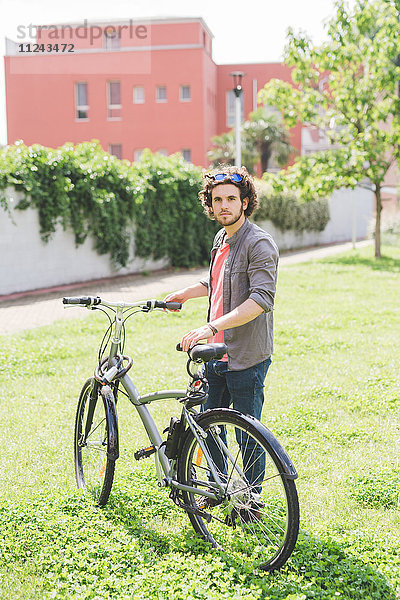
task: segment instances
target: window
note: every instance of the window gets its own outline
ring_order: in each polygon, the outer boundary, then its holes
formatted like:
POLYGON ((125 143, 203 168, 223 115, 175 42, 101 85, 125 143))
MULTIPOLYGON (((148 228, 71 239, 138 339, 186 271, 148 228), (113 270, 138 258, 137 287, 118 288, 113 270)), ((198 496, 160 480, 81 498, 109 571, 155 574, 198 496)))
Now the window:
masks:
POLYGON ((167 102, 167 90, 166 86, 157 86, 156 91, 156 101, 159 102, 167 102))
POLYGON ((107 50, 115 50, 120 49, 121 44, 120 43, 120 37, 117 31, 113 26, 109 26, 104 30, 103 39, 103 48, 107 50))
POLYGON ((191 101, 191 90, 190 85, 183 85, 181 86, 180 87, 180 101, 184 102, 191 101))
POLYGON ((122 160, 122 144, 109 144, 109 154, 110 154, 121 160, 122 160))
POLYGON ((134 160, 135 162, 140 160, 141 156, 143 152, 143 149, 136 149, 134 152, 134 160))
POLYGON ((88 84, 86 83, 80 82, 75 84, 75 102, 76 110, 75 114, 77 120, 88 120, 88 112, 89 108, 88 101, 88 84))
POLYGON ((108 120, 121 119, 121 98, 120 81, 108 81, 107 84, 107 103, 108 107, 107 116, 108 120))
POLYGON ((145 101, 145 92, 144 87, 140 86, 135 86, 133 89, 133 102, 136 103, 144 103, 145 101))
POLYGON ((183 157, 185 161, 190 162, 191 162, 191 149, 182 149, 181 152, 183 157))
MULTIPOLYGON (((235 124, 235 114, 236 96, 233 90, 226 91, 226 123, 227 127, 233 127, 235 124)), ((244 93, 243 90, 240 96, 241 110, 241 121, 245 120, 244 119, 244 93)))
POLYGON ((168 156, 168 152, 166 148, 161 148, 157 150, 157 153, 163 156, 168 156))

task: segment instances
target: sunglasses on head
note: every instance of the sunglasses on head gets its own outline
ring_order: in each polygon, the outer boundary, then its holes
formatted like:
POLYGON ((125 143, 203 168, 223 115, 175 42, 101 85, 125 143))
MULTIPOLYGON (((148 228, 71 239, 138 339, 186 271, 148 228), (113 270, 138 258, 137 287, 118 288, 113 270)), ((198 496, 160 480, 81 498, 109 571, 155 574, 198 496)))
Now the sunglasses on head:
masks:
POLYGON ((235 182, 241 182, 243 178, 240 174, 236 173, 230 174, 223 173, 219 173, 215 175, 209 175, 209 178, 210 177, 217 181, 223 181, 228 179, 229 180, 235 182))

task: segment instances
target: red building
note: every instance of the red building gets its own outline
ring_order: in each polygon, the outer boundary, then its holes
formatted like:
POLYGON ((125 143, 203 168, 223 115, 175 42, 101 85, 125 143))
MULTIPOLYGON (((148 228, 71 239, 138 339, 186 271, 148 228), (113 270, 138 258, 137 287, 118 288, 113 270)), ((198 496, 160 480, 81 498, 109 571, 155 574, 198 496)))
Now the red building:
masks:
MULTIPOLYGON (((131 161, 137 159, 144 148, 169 154, 180 151, 186 159, 198 165, 208 165, 207 152, 211 146, 211 137, 229 130, 234 124, 234 100, 232 71, 243 70, 243 118, 257 106, 257 93, 270 78, 290 79, 290 71, 285 65, 278 63, 217 65, 212 58, 212 35, 202 18, 160 19, 122 22, 62 24, 37 28, 37 44, 8 41, 5 62, 8 144, 20 139, 26 144, 38 143, 55 148, 65 143, 98 139, 105 150, 131 161)), ((301 125, 292 130, 292 145, 301 152, 301 125)))

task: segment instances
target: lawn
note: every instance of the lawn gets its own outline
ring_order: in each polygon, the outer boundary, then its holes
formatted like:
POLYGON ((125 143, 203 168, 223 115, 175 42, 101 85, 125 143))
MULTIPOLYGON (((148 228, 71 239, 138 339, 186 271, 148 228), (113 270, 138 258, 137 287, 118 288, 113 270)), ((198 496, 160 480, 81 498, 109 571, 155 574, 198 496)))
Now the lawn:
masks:
MULTIPOLYGON (((70 320, 0 339, 0 599, 127 599, 138 600, 241 599, 306 600, 310 599, 393 600, 400 595, 400 248, 385 247, 383 260, 374 260, 371 247, 314 262, 280 268, 275 316, 275 350, 267 381, 263 420, 284 445, 297 469, 301 517, 299 541, 290 560, 277 574, 251 572, 234 557, 222 555, 196 538, 185 514, 171 503, 166 490, 157 491, 152 460, 135 462, 133 452, 147 443, 138 419, 127 402, 120 402, 121 455, 116 465, 116 479, 108 506, 101 510, 75 490, 72 441, 76 400, 84 380, 91 375, 106 322, 101 314, 89 313, 85 319, 70 320)), ((204 321, 205 299, 188 302, 181 314, 140 314, 129 320, 127 350, 134 358, 133 377, 143 393, 163 388, 186 387, 185 357, 174 349, 184 331, 204 321)), ((151 406, 159 427, 166 427, 177 406, 173 400, 151 406)))

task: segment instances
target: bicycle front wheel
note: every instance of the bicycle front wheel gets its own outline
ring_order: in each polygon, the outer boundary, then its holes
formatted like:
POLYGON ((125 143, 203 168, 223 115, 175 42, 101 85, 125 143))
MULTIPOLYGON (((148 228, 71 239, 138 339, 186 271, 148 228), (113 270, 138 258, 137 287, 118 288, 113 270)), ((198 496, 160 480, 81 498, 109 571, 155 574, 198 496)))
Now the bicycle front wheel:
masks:
POLYGON ((299 508, 296 488, 293 479, 297 476, 294 470, 292 474, 288 473, 287 465, 288 457, 279 443, 265 427, 250 417, 229 409, 217 409, 204 412, 196 421, 207 435, 203 440, 203 448, 189 429, 179 460, 178 475, 181 483, 196 488, 198 492, 183 492, 183 499, 190 520, 195 530, 214 547, 220 548, 231 556, 237 555, 239 561, 261 569, 271 571, 283 565, 289 557, 296 543, 299 526, 299 508), (213 492, 215 497, 211 498, 200 495, 205 490, 213 492), (220 480, 222 489, 217 486, 215 472, 220 480))
POLYGON ((105 505, 109 497, 114 477, 115 461, 118 455, 118 432, 114 399, 110 389, 100 394, 101 387, 94 378, 89 378, 83 386, 79 399, 76 416, 75 429, 75 467, 76 479, 78 487, 87 490, 92 493, 98 505, 105 505))

